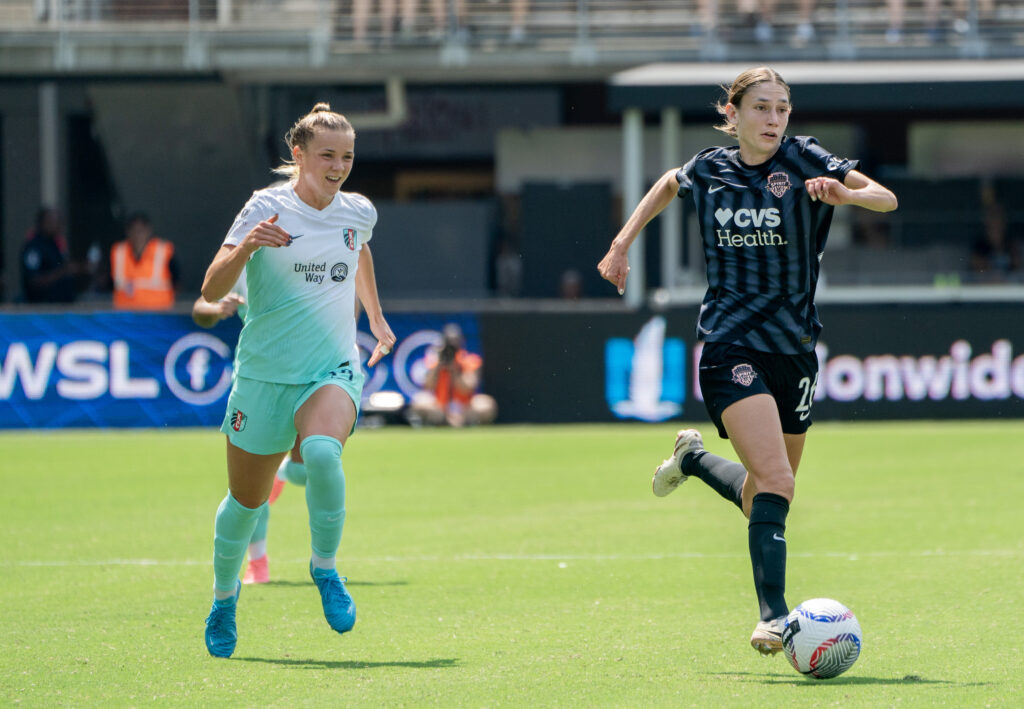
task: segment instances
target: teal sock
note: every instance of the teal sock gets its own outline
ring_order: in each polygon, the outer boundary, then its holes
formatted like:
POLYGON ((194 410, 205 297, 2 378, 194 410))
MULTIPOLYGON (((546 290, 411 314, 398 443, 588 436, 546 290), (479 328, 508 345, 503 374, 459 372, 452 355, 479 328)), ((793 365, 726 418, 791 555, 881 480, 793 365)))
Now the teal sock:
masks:
POLYGON ((234 593, 248 543, 258 522, 262 509, 266 507, 266 503, 259 508, 251 509, 240 504, 229 492, 218 508, 215 523, 214 558, 215 591, 234 593))
POLYGON ((278 477, 292 484, 300 486, 306 485, 307 479, 307 472, 304 463, 300 463, 293 461, 289 457, 284 460, 277 473, 278 477))
POLYGON ((301 452, 307 473, 306 496, 313 554, 325 558, 334 557, 340 544, 345 517, 345 481, 341 463, 342 445, 338 440, 327 436, 315 435, 306 437, 301 445, 301 452))
POLYGON ((269 504, 265 504, 260 508, 260 514, 248 544, 253 544, 258 542, 265 541, 267 537, 270 512, 270 508, 269 504))

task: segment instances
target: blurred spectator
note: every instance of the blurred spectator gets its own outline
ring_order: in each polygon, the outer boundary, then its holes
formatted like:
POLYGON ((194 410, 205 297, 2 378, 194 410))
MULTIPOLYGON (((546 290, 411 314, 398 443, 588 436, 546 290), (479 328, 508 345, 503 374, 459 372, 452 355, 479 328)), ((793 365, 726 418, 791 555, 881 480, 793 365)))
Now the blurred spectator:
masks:
POLYGON ((853 229, 854 243, 859 246, 879 250, 889 249, 891 245, 890 232, 890 220, 885 215, 865 210, 856 210, 854 218, 853 229))
POLYGON ((515 297, 520 296, 522 284, 522 259, 511 239, 504 239, 499 246, 499 251, 495 260, 495 285, 498 296, 515 297))
MULTIPOLYGON (((977 2, 979 18, 991 18, 994 14, 995 4, 994 0, 952 0, 953 16, 950 29, 959 34, 966 34, 969 30, 968 13, 969 3, 977 2)), ((929 41, 935 42, 943 39, 946 30, 940 23, 940 0, 923 0, 923 21, 926 35, 929 41)), ((900 43, 903 38, 906 0, 887 0, 889 11, 889 28, 886 34, 886 40, 890 43, 900 43)))
POLYGON ((38 210, 33 228, 28 232, 21 256, 22 281, 25 301, 29 303, 70 303, 76 299, 78 287, 78 276, 86 271, 85 266, 70 259, 67 243, 62 231, 60 214, 54 208, 44 207, 38 210))
MULTIPOLYGON (((429 0, 433 28, 428 31, 429 38, 436 41, 441 41, 450 33, 454 39, 465 39, 464 17, 465 13, 465 0, 429 0), (451 27, 449 23, 449 12, 451 16, 451 27)), ((415 39, 417 34, 416 19, 417 8, 420 0, 401 0, 401 35, 403 40, 410 41, 415 39)))
POLYGON ((146 214, 139 212, 130 216, 126 222, 125 231, 126 238, 114 244, 111 250, 111 275, 113 283, 113 303, 115 308, 133 310, 166 310, 173 307, 180 274, 174 254, 174 244, 154 235, 150 219, 146 214))
POLYGON ((429 425, 450 425, 454 427, 492 423, 496 417, 497 407, 493 397, 478 392, 482 359, 479 355, 471 353, 464 348, 463 334, 458 324, 450 323, 443 328, 441 344, 427 353, 425 360, 428 371, 423 390, 414 395, 410 407, 410 420, 429 425))
POLYGON ((972 244, 971 253, 971 267, 976 281, 990 283, 1005 282, 1012 279, 1012 274, 1021 268, 1021 256, 1019 244, 1010 239, 1006 211, 1002 204, 992 199, 985 201, 981 233, 972 244))
POLYGON ((798 6, 799 12, 798 22, 794 34, 794 41, 799 44, 806 44, 815 38, 816 32, 812 21, 816 0, 799 0, 798 6))
MULTIPOLYGON (((353 32, 353 40, 358 44, 367 45, 367 31, 371 10, 372 0, 352 0, 353 32)), ((380 34, 381 46, 388 47, 392 44, 396 12, 396 0, 379 0, 380 34)))
POLYGON ((529 0, 511 0, 511 21, 509 29, 508 40, 512 44, 521 44, 527 40, 525 25, 529 7, 529 0))
MULTIPOLYGON (((772 41, 774 37, 773 19, 776 0, 736 0, 736 10, 742 27, 752 29, 754 38, 761 43, 766 43, 772 41)), ((719 0, 698 0, 698 9, 705 32, 710 35, 717 33, 720 25, 719 12, 720 4, 719 0)))
POLYGON ((559 297, 568 300, 579 300, 582 296, 582 277, 579 271, 575 269, 567 269, 561 276, 559 284, 559 297))

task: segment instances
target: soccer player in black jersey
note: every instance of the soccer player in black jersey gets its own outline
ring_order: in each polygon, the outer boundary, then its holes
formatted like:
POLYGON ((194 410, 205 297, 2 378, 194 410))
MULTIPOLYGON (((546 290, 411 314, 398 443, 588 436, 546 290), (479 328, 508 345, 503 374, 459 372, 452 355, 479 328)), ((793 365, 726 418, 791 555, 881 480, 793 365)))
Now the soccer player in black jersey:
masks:
POLYGON ((894 211, 898 203, 892 192, 855 169, 858 162, 833 156, 810 137, 785 137, 792 106, 789 87, 774 70, 763 66, 742 72, 726 90, 726 100, 716 108, 725 121, 716 127, 737 140, 738 146, 704 149, 680 169, 667 171, 641 200, 597 268, 623 294, 628 271, 628 249, 640 231, 676 197, 692 195, 700 223, 709 286, 697 321, 697 337, 704 343, 699 366, 699 380, 705 404, 721 437, 730 439, 740 463, 705 452, 700 433, 692 428, 678 432, 672 456, 657 468, 652 482, 655 495, 665 496, 692 475, 699 478, 740 509, 748 519, 748 542, 761 618, 750 641, 764 655, 781 651, 782 621, 789 611, 784 597, 786 552, 785 522, 794 492, 794 479, 803 450, 818 373, 815 345, 821 328, 813 301, 823 252, 835 205, 854 205, 880 212, 894 211))

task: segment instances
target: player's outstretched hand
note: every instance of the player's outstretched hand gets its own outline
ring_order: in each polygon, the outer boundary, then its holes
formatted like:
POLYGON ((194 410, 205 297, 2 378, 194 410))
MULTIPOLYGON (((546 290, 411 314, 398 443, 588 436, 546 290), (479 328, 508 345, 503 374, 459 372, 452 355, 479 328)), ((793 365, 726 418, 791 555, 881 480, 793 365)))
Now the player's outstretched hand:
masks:
POLYGON ((606 280, 616 286, 620 295, 624 294, 627 276, 630 269, 628 262, 628 251, 618 249, 613 246, 599 263, 598 268, 600 275, 606 280))
POLYGON ((233 316, 237 313, 239 307, 246 303, 245 299, 238 293, 232 292, 217 302, 217 317, 221 320, 227 319, 233 316))
POLYGON ((370 324, 371 331, 378 341, 370 357, 367 362, 367 366, 373 366, 392 351, 397 339, 384 317, 378 319, 371 319, 370 324))
POLYGON ((259 222, 246 236, 240 245, 250 253, 254 253, 261 246, 267 246, 275 248, 290 245, 292 238, 288 232, 276 224, 279 215, 275 214, 266 220, 259 222))

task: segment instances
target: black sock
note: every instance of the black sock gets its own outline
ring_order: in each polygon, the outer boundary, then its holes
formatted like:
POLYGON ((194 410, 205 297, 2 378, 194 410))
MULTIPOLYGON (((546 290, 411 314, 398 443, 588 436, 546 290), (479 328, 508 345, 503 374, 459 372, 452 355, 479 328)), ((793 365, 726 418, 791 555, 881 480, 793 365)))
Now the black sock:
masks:
POLYGON ((742 464, 702 451, 684 456, 681 467, 683 473, 701 479, 724 498, 742 509, 742 489, 746 475, 746 471, 742 464))
POLYGON ((789 613, 784 597, 785 588, 786 544, 784 537, 785 522, 789 509, 789 503, 784 497, 771 493, 759 493, 753 497, 748 528, 748 539, 754 579, 762 620, 770 620, 789 613))

